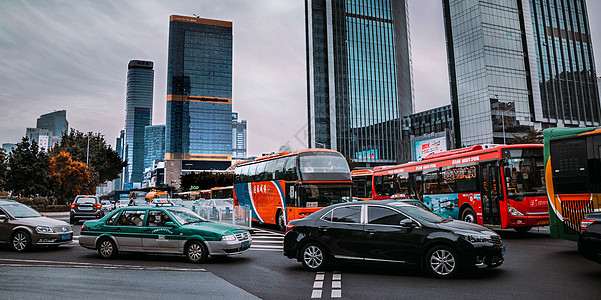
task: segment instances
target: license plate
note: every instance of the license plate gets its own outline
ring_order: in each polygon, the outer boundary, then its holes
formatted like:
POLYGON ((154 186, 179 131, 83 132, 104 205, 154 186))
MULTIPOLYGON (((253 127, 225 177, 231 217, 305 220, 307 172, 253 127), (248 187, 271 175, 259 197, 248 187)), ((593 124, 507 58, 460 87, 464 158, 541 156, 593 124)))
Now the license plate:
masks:
POLYGON ((245 248, 249 246, 249 241, 244 241, 243 243, 242 241, 241 248, 245 248))
POLYGON ((61 238, 63 240, 67 240, 71 239, 71 234, 63 234, 61 238))
POLYGON ((79 209, 81 211, 91 211, 92 209, 92 207, 84 207, 80 206, 79 209))
POLYGON ((506 247, 504 246, 502 246, 500 250, 501 250, 501 254, 504 255, 506 251, 506 247))
POLYGON ((549 220, 537 220, 537 225, 549 225, 549 220))

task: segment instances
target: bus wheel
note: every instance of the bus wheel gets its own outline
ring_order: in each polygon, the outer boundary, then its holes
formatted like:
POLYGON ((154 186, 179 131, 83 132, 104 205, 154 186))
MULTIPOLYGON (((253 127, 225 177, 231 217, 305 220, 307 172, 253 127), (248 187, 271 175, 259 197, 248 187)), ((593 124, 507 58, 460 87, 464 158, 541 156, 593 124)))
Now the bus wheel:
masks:
POLYGON ((525 227, 518 227, 514 228, 515 231, 521 234, 523 234, 531 230, 532 228, 532 226, 527 226, 525 227))
POLYGON ((278 225, 279 230, 284 231, 286 230, 286 224, 285 220, 284 215, 281 211, 278 211, 276 218, 277 222, 277 227, 278 225))
POLYGON ((463 212, 461 216, 461 220, 466 221, 464 222, 476 223, 476 216, 472 208, 466 208, 463 212))

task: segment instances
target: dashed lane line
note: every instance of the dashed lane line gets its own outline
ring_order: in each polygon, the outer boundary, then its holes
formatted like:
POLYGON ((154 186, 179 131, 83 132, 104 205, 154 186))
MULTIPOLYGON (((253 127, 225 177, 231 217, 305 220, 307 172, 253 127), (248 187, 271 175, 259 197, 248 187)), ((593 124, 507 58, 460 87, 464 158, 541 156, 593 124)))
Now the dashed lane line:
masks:
POLYGON ((45 266, 50 267, 59 267, 90 268, 122 269, 143 270, 166 271, 177 271, 200 272, 206 272, 206 269, 202 268, 179 268, 171 267, 149 266, 130 265, 110 264, 95 263, 73 262, 58 261, 36 260, 14 259, 10 259, 0 258, 0 262, 8 262, 6 263, 0 263, 0 266, 8 266, 15 265, 31 267, 45 266))

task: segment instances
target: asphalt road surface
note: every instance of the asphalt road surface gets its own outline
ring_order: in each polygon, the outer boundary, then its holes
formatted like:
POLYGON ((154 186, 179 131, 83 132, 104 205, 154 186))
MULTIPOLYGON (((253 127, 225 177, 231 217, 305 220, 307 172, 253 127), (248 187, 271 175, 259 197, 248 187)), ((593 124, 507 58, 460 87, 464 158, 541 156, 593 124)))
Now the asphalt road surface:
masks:
MULTIPOLYGON (((497 269, 480 271, 450 280, 431 279, 414 268, 396 265, 336 263, 323 273, 306 272, 300 263, 282 256, 282 233, 268 228, 259 227, 254 231, 252 249, 240 255, 223 259, 210 259, 205 263, 197 265, 186 262, 185 257, 137 254, 120 254, 116 259, 102 260, 95 251, 83 248, 74 243, 55 250, 41 248, 24 253, 14 253, 6 247, 0 248, 0 294, 2 299, 71 298, 129 298, 234 299, 481 299, 598 299, 601 292, 601 265, 578 256, 576 243, 550 238, 547 230, 537 230, 521 235, 511 230, 499 231, 507 248, 504 264, 497 269)), ((79 235, 79 226, 74 226, 75 236, 79 235)))

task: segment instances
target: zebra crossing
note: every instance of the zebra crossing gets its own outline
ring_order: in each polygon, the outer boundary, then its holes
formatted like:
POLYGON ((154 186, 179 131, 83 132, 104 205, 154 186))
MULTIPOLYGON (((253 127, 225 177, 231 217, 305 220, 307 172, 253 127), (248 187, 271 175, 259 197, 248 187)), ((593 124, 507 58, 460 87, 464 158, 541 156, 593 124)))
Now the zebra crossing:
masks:
POLYGON ((283 252, 283 244, 284 234, 265 230, 261 229, 253 228, 252 238, 252 242, 250 250, 265 251, 272 251, 283 252))

